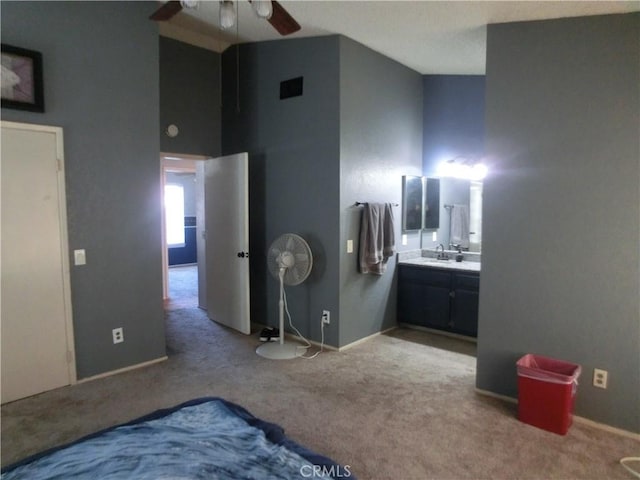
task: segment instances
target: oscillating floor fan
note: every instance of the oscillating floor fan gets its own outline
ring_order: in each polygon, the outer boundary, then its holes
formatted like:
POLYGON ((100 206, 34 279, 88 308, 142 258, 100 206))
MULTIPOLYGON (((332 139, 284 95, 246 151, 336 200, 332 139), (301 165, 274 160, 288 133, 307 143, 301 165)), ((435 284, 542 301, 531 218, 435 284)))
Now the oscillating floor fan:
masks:
POLYGON ((296 343, 284 341, 284 324, 285 300, 284 285, 297 285, 303 282, 311 272, 312 264, 312 253, 309 246, 303 238, 295 234, 288 233, 277 238, 269 248, 267 261, 269 270, 274 277, 279 280, 280 289, 279 300, 279 337, 277 342, 268 342, 258 347, 256 353, 263 357, 271 359, 290 359, 298 357, 304 353, 303 346, 296 343))

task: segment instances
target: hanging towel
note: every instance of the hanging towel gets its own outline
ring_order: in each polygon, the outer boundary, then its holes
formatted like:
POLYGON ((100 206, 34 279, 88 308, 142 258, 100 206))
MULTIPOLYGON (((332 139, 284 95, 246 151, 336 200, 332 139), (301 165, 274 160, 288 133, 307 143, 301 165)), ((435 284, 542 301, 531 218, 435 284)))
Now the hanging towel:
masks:
POLYGON ((359 263, 361 273, 365 274, 370 273, 378 275, 382 275, 385 271, 388 258, 392 256, 395 252, 394 221, 392 207, 390 203, 383 204, 379 203, 365 203, 362 215, 360 234, 359 263))
POLYGON ((454 204, 451 214, 451 233, 450 244, 457 244, 464 248, 469 248, 469 221, 470 223, 469 209, 468 205, 454 204))

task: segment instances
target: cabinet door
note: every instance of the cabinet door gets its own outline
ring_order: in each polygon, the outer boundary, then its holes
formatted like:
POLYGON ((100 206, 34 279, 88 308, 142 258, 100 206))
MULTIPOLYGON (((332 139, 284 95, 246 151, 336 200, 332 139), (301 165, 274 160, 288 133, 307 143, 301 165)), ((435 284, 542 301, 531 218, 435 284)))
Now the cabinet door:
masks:
POLYGON ((455 294, 452 311, 452 329, 458 333, 465 335, 477 337, 478 315, 478 303, 479 295, 478 291, 462 289, 457 289, 453 292, 455 294))
POLYGON ((452 305, 452 330, 461 334, 477 337, 478 315, 479 291, 479 275, 457 273, 454 279, 454 295, 452 305))
POLYGON ((441 329, 448 329, 450 320, 450 287, 433 286, 429 285, 424 287, 424 299, 425 305, 424 322, 424 326, 441 329))
POLYGON ((436 287, 412 282, 404 282, 399 285, 398 300, 398 321, 426 327, 443 329, 448 327, 450 313, 449 306, 449 288, 436 287))
POLYGON ((417 267, 401 266, 399 270, 398 293, 398 321, 427 327, 443 329, 448 328, 450 311, 449 307, 450 299, 449 295, 451 283, 450 273, 417 267))
POLYGON ((399 282, 398 299, 398 321, 416 325, 424 325, 423 319, 425 315, 424 304, 424 286, 411 282, 406 281, 399 282))

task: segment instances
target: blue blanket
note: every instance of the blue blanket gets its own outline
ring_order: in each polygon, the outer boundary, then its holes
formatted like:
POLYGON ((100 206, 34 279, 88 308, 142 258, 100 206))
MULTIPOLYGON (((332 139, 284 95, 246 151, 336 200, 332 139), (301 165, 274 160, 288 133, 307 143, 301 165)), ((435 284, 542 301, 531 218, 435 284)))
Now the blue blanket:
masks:
POLYGON ((24 479, 89 479, 96 480, 133 479, 139 480, 244 479, 268 480, 275 479, 299 479, 354 478, 349 466, 342 467, 326 457, 314 453, 287 438, 280 426, 259 420, 242 407, 218 398, 203 398, 184 403, 171 409, 161 410, 128 423, 87 436, 71 444, 46 451, 4 468, 0 476, 1 480, 24 479))

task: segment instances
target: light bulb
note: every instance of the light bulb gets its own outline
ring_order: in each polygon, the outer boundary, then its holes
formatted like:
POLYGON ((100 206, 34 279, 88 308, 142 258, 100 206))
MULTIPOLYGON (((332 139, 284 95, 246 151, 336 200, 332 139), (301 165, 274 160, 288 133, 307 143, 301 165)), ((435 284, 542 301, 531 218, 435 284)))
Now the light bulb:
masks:
POLYGON ((220 12, 219 10, 220 18, 220 27, 225 30, 234 26, 236 22, 236 14, 234 5, 233 1, 228 0, 224 0, 220 2, 220 12))
POLYGON ((481 163, 477 163, 471 168, 470 177, 471 180, 481 180, 485 178, 488 172, 488 170, 487 166, 481 163))
POLYGON ((258 17, 267 19, 271 18, 273 10, 272 4, 271 0, 252 0, 251 4, 258 17))
POLYGON ((437 174, 442 177, 457 178, 471 180, 482 180, 487 175, 488 171, 487 166, 481 163, 475 163, 471 164, 465 163, 459 163, 455 160, 448 161, 444 161, 439 164, 437 168, 437 174))
POLYGON ((181 0, 180 2, 182 6, 183 7, 189 9, 194 9, 198 8, 199 0, 181 0))
POLYGON ((220 3, 220 25, 222 29, 226 29, 230 28, 234 26, 236 22, 236 14, 234 5, 232 1, 228 0, 221 0, 220 3))

